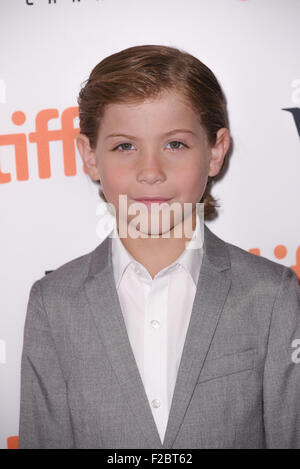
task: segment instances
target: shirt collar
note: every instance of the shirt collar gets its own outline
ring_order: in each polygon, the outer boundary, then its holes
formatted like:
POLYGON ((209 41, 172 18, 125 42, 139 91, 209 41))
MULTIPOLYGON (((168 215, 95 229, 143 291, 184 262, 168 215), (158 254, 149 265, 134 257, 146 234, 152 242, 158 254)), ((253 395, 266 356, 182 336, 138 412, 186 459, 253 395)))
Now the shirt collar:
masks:
MULTIPOLYGON (((160 271, 156 276, 161 276, 176 269, 179 264, 182 267, 188 272, 192 279, 196 287, 201 266, 203 252, 203 248, 201 240, 203 240, 203 232, 201 231, 200 218, 198 212, 196 212, 196 227, 192 237, 182 254, 171 264, 160 271), (193 246, 198 246, 195 248, 190 248, 193 246)), ((126 269, 132 264, 139 268, 141 272, 151 280, 151 277, 147 269, 132 256, 125 247, 119 237, 116 225, 116 220, 114 217, 114 224, 112 232, 112 258, 113 268, 116 287, 118 289, 121 280, 126 269)))

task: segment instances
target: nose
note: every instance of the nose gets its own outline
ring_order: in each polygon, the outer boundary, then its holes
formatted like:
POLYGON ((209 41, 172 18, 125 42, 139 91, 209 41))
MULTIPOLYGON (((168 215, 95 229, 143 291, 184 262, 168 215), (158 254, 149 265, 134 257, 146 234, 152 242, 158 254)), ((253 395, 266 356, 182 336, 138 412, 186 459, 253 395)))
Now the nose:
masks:
POLYGON ((152 184, 164 182, 166 179, 166 174, 165 170, 161 156, 158 151, 148 149, 140 153, 139 162, 137 173, 137 181, 141 183, 145 183, 152 184))

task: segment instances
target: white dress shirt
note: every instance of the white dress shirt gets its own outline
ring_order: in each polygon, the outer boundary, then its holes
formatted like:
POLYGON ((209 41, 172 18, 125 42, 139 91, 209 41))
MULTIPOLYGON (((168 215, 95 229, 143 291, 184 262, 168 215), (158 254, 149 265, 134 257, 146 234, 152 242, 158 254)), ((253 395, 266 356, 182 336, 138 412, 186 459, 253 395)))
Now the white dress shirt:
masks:
MULTIPOLYGON (((203 248, 191 249, 186 248, 180 256, 174 262, 157 273, 153 279, 146 268, 132 257, 123 244, 114 223, 112 242, 112 261, 116 287, 130 343, 160 437, 163 443, 179 366, 190 318, 203 256, 203 248)), ((196 212, 196 227, 189 245, 195 240, 195 235, 200 240, 200 215, 196 212)))

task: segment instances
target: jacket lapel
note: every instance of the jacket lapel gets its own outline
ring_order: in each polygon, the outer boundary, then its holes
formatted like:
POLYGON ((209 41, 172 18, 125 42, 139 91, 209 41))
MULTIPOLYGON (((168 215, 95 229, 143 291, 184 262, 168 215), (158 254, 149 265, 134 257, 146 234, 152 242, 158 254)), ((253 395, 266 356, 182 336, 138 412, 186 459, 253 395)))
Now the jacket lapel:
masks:
POLYGON ((111 238, 108 237, 93 251, 92 256, 89 275, 85 283, 85 289, 89 304, 93 315, 100 339, 105 348, 112 367, 115 373, 124 394, 124 398, 130 406, 140 428, 149 444, 149 448, 162 448, 162 445, 143 384, 129 340, 114 280, 112 263, 111 258, 111 238))
POLYGON ((163 449, 172 448, 181 425, 183 422, 185 413, 191 399, 212 340, 231 284, 230 273, 230 261, 225 242, 220 239, 216 236, 204 225, 204 248, 202 264, 200 271, 197 288, 193 305, 190 321, 187 332, 177 376, 167 427, 163 444, 163 449))
POLYGON ((129 340, 114 281, 111 253, 111 238, 107 237, 92 253, 89 275, 85 283, 85 290, 100 338, 106 349, 109 359, 117 377, 126 399, 150 447, 160 449, 172 447, 184 418, 185 413, 195 387, 211 342, 230 287, 230 261, 225 242, 220 239, 215 235, 204 224, 204 253, 196 292, 178 373, 164 441, 162 445, 143 384, 129 340))

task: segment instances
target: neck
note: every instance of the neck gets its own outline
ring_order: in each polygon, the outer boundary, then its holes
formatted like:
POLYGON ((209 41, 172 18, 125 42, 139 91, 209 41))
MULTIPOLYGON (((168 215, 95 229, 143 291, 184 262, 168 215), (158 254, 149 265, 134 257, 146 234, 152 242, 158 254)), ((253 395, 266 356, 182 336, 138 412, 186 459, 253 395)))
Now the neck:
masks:
MULTIPOLYGON (((125 238, 119 238, 129 253, 140 263, 147 269, 152 278, 161 270, 171 264, 182 254, 191 238, 186 236, 183 229, 183 222, 181 222, 181 229, 182 237, 174 237, 174 226, 170 231, 169 237, 165 238, 160 235, 153 237, 144 238, 140 237, 133 239, 129 236, 125 238)), ((194 232, 196 225, 196 210, 194 209, 191 214, 192 220, 192 231, 194 232)), ((118 233, 119 232, 119 228, 117 224, 118 233)))

